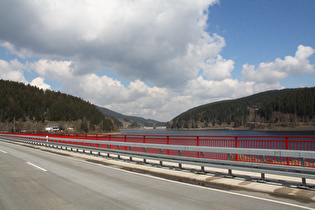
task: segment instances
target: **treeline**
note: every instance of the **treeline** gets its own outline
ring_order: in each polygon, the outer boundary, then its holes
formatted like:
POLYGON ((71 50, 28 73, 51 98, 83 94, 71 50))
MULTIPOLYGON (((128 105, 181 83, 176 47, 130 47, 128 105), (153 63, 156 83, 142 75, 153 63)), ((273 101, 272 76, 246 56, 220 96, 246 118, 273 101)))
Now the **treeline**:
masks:
MULTIPOLYGON (((274 122, 274 112, 289 113, 293 113, 301 118, 311 120, 314 115, 314 88, 305 88, 303 89, 288 89, 269 91, 238 99, 222 101, 203 105, 189 110, 181 114, 168 122, 167 127, 171 129, 200 128, 205 128, 219 126, 221 125, 234 127, 245 126, 250 126, 251 123, 267 123, 274 122)), ((282 121, 278 118, 278 122, 282 121)))
MULTIPOLYGON (((96 107, 106 116, 113 117, 115 120, 115 118, 119 118, 123 121, 131 123, 130 126, 130 128, 136 128, 141 126, 142 125, 148 127, 161 126, 165 126, 166 124, 166 122, 160 122, 155 120, 142 118, 143 117, 130 116, 124 115, 113 111, 103 107, 96 107)), ((123 126, 122 122, 118 121, 117 124, 120 126, 118 127, 123 127, 123 126)))
POLYGON ((273 122, 281 120, 281 119, 274 118, 274 112, 278 112, 286 114, 291 114, 298 117, 302 119, 302 121, 307 122, 313 119, 315 115, 315 87, 313 88, 305 88, 296 90, 280 96, 276 99, 258 110, 258 114, 262 117, 268 122, 273 122))
POLYGON ((30 120, 39 123, 45 123, 45 121, 51 121, 55 122, 60 121, 80 121, 85 126, 81 126, 84 132, 94 131, 96 129, 106 132, 113 131, 115 130, 115 126, 111 120, 106 118, 95 106, 90 103, 85 101, 80 98, 54 91, 40 89, 33 86, 11 81, 0 80, 0 118, 1 122, 14 122, 19 120, 24 122, 30 120))

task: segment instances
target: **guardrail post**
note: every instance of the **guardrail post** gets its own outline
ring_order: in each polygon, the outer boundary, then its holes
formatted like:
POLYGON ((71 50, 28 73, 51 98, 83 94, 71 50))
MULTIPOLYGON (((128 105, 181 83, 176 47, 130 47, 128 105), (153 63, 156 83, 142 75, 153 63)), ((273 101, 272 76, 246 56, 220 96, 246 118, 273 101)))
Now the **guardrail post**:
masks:
MULTIPOLYGON (((181 156, 182 154, 181 150, 178 150, 178 156, 181 156)), ((182 169, 182 165, 183 164, 179 163, 179 168, 182 169)))
MULTIPOLYGON (((205 171, 204 166, 201 166, 201 171, 204 172, 205 171)), ((201 152, 201 158, 204 158, 204 152, 201 152)))
POLYGON ((306 178, 302 178, 302 186, 303 188, 306 187, 306 178))
MULTIPOLYGON (((120 145, 118 145, 117 148, 117 150, 120 150, 120 145)), ((117 159, 120 159, 120 155, 116 156, 119 158, 117 159)))
MULTIPOLYGON (((265 182, 265 173, 261 173, 261 177, 259 181, 260 182, 265 182)), ((265 156, 261 156, 261 163, 265 163, 265 156)))
MULTIPOLYGON (((305 188, 306 186, 306 178, 302 177, 302 186, 300 187, 305 188)), ((301 163, 301 167, 305 167, 305 159, 304 158, 300 158, 301 163)))
MULTIPOLYGON (((99 142, 98 147, 99 149, 101 145, 101 144, 99 142)), ((98 156, 100 156, 100 152, 98 152, 98 156)))
MULTIPOLYGON (((132 151, 132 147, 130 145, 129 147, 129 151, 132 151)), ((130 161, 132 161, 132 156, 130 156, 130 161)))
POLYGON ((261 177, 259 181, 261 182, 265 182, 265 173, 261 173, 261 177))
MULTIPOLYGON (((162 149, 159 149, 159 154, 162 154, 162 149)), ((163 164, 161 160, 160 163, 161 167, 163 164)))
MULTIPOLYGON (((146 148, 143 148, 143 152, 146 153, 146 148)), ((146 163, 146 159, 144 157, 143 162, 146 163)))
MULTIPOLYGON (((230 178, 234 177, 233 176, 232 171, 232 169, 228 169, 228 175, 225 177, 230 178)), ((228 153, 228 160, 231 161, 231 153, 228 153)))
POLYGON ((228 173, 227 177, 232 178, 233 177, 232 170, 233 169, 228 169, 228 173))

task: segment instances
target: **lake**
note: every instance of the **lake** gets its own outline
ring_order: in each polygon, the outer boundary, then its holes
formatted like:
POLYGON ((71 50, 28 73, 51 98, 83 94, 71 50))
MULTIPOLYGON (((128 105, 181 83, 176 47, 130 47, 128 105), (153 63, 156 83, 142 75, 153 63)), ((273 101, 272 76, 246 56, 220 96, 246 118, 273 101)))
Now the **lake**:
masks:
POLYGON ((216 136, 315 136, 315 131, 307 131, 303 132, 291 131, 293 132, 286 131, 282 132, 278 131, 277 132, 273 131, 258 131, 242 130, 244 131, 238 130, 202 130, 180 131, 176 130, 156 129, 136 129, 134 130, 121 130, 121 134, 144 135, 184 135, 205 136, 213 135, 216 136))

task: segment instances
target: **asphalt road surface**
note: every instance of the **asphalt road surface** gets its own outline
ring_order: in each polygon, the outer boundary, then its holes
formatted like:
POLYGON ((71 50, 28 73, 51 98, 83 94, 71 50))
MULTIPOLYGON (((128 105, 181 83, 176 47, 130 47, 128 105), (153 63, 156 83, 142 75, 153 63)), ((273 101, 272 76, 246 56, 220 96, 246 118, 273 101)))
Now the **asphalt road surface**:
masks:
POLYGON ((92 163, 78 159, 46 152, 36 149, 0 141, 0 209, 108 209, 227 209, 283 209, 287 210, 292 209, 301 209, 307 205, 291 204, 286 202, 248 196, 228 191, 224 191, 198 186, 191 185, 126 171, 116 168, 92 163))

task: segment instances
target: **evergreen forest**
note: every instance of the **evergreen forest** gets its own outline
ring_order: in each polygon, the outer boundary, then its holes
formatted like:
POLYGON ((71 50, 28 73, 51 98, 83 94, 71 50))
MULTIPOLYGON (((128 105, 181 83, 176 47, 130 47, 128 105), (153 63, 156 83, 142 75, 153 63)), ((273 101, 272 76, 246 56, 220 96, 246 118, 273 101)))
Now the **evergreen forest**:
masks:
POLYGON ((167 128, 172 129, 210 128, 227 127, 232 127, 236 128, 242 126, 252 128, 266 124, 270 127, 277 123, 283 126, 289 126, 300 123, 311 123, 315 116, 315 88, 310 88, 288 89, 268 91, 241 98, 233 100, 228 100, 211 103, 193 108, 179 115, 167 123, 167 128))
POLYGON ((64 93, 40 89, 36 87, 22 83, 0 80, 0 120, 3 125, 1 130, 4 130, 5 124, 8 129, 10 124, 14 123, 14 130, 19 130, 25 127, 22 122, 32 122, 35 126, 35 124, 43 126, 49 122, 72 122, 77 125, 77 130, 85 133, 93 131, 102 132, 108 132, 115 131, 116 127, 112 120, 105 117, 94 105, 79 98, 64 93), (20 125, 21 128, 15 125, 20 125))

